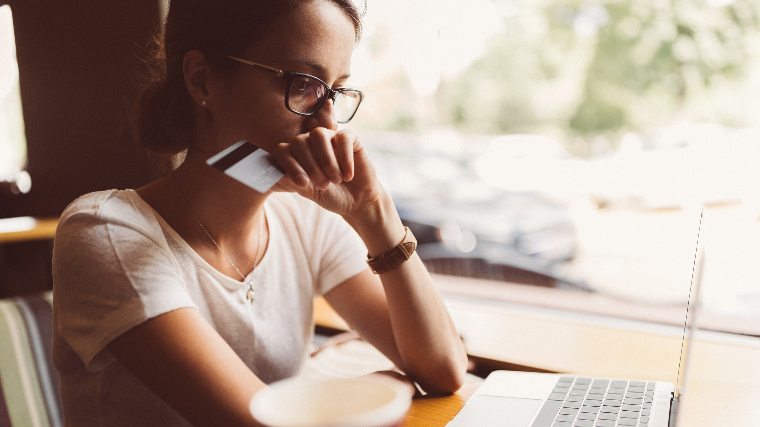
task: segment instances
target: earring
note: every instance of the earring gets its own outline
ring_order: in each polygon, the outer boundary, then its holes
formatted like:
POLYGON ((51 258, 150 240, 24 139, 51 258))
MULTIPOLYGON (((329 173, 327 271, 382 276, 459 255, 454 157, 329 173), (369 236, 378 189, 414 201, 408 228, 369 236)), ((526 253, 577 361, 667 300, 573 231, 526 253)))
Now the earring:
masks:
POLYGON ((207 107, 207 100, 204 99, 200 101, 200 105, 203 107, 207 107))

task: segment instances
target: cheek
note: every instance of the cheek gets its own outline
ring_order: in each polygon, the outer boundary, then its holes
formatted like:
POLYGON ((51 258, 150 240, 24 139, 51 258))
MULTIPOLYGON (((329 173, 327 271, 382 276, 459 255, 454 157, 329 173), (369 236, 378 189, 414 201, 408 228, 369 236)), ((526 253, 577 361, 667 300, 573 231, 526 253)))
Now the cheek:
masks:
POLYGON ((302 123, 300 116, 294 114, 286 109, 282 95, 276 96, 267 95, 260 92, 258 96, 243 96, 238 92, 230 97, 228 102, 220 113, 218 123, 219 127, 218 132, 219 136, 226 135, 229 140, 247 139, 254 144, 268 151, 278 143, 290 140, 301 132, 302 123))

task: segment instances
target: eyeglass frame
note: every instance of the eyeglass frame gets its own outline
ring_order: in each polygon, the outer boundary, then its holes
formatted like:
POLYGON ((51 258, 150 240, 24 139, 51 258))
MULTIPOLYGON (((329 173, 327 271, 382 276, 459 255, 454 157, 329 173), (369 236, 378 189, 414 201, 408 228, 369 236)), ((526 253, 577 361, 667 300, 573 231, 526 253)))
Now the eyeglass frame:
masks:
POLYGON ((225 57, 237 62, 261 68, 262 69, 273 72, 279 77, 288 79, 288 85, 285 91, 285 95, 284 104, 288 110, 298 115, 305 116, 314 116, 329 98, 334 102, 338 93, 342 93, 348 91, 358 93, 359 99, 353 112, 345 121, 338 120, 338 123, 344 124, 350 122, 356 114, 364 96, 363 92, 357 89, 347 88, 332 89, 328 84, 318 77, 306 73, 291 71, 287 71, 231 55, 225 57), (311 78, 317 80, 325 87, 327 95, 314 107, 313 111, 306 113, 297 111, 291 108, 289 101, 291 86, 294 80, 297 76, 311 78))

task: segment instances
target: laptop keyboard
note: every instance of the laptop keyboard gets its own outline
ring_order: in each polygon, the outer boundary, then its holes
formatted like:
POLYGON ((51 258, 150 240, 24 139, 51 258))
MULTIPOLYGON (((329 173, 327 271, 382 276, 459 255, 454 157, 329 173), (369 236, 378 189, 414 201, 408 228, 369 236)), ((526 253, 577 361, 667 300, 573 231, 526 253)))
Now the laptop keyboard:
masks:
POLYGON ((548 399, 544 403, 531 427, 610 426, 648 426, 650 413, 654 395, 655 382, 651 382, 582 378, 577 377, 560 377, 548 399))

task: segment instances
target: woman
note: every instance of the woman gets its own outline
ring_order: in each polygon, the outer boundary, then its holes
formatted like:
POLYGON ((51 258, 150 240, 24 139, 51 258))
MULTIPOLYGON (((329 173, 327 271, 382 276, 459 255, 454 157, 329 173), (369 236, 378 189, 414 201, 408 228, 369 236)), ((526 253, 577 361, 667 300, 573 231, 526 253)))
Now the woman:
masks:
POLYGON ((165 67, 143 96, 139 123, 142 142, 153 152, 168 155, 186 154, 179 168, 137 190, 95 192, 77 199, 62 214, 54 251, 55 363, 60 375, 66 425, 252 425, 247 406, 251 397, 268 383, 296 374, 304 361, 312 334, 312 298, 320 293, 349 324, 429 393, 455 392, 463 381, 467 361, 463 346, 423 264, 416 255, 378 261, 384 253, 398 253, 401 241, 408 251, 412 237, 402 225, 392 201, 379 182, 357 134, 338 125, 351 119, 359 104, 361 94, 346 88, 352 53, 361 30, 360 17, 350 0, 173 0, 165 26, 165 67), (286 176, 267 194, 258 193, 205 164, 209 157, 242 139, 268 152, 286 176), (366 254, 373 258, 378 275, 368 269, 366 254))

